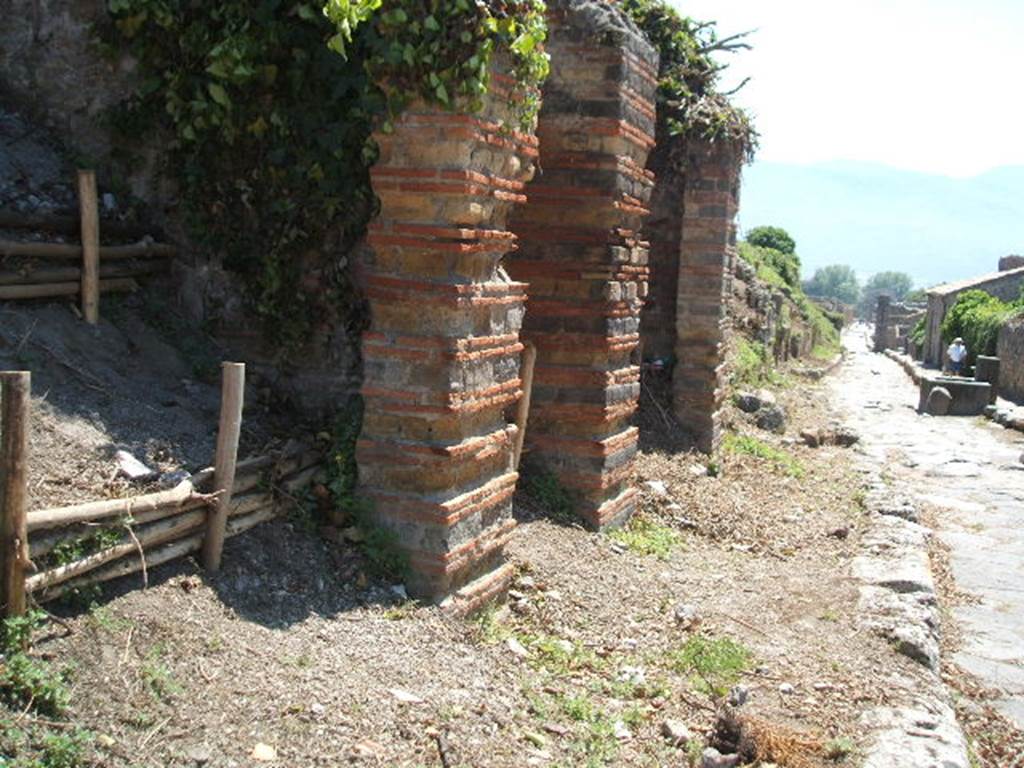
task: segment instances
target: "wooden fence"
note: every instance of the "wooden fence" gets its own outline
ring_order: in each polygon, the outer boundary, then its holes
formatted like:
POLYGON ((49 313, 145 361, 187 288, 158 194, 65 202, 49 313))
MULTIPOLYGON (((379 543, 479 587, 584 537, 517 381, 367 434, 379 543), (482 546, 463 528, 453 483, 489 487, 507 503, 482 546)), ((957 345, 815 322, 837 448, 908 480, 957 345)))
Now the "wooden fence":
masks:
POLYGON ((322 453, 294 443, 269 455, 236 461, 244 388, 244 365, 225 362, 215 465, 191 476, 173 488, 137 496, 27 512, 30 374, 26 372, 0 372, 0 535, 3 541, 0 550, 0 597, 7 615, 23 614, 29 597, 40 603, 85 585, 92 585, 141 571, 146 584, 147 569, 200 550, 205 569, 218 570, 224 541, 276 516, 281 498, 293 500, 312 484, 324 466, 322 453), (98 530, 103 531, 102 544, 70 561, 56 561, 53 555, 70 544, 96 542, 98 530))
POLYGON ((169 258, 176 254, 173 246, 153 241, 148 228, 130 224, 112 223, 102 225, 104 233, 119 239, 139 238, 136 243, 101 246, 96 179, 94 171, 78 171, 79 217, 23 214, 11 211, 0 211, 0 229, 30 229, 80 236, 80 244, 0 240, 0 257, 20 259, 19 267, 0 269, 0 301, 81 295, 81 316, 90 324, 98 323, 100 292, 133 291, 138 289, 137 278, 167 271, 169 258), (53 262, 78 262, 77 266, 52 266, 53 262))

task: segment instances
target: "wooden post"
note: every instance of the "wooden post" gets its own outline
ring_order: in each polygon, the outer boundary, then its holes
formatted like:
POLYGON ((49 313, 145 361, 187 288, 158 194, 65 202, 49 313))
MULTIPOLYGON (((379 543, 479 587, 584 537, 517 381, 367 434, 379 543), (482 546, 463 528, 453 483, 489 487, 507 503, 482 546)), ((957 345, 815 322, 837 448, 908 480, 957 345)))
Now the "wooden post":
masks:
POLYGON ((29 558, 26 520, 28 473, 28 442, 30 411, 30 372, 0 372, 0 497, 0 598, 3 602, 6 616, 22 615, 26 609, 25 573, 29 558))
POLYGON ((97 190, 95 172, 91 170, 78 170, 78 186, 80 209, 82 252, 83 256, 81 282, 81 306, 84 319, 89 324, 97 324, 99 317, 99 223, 97 190))
POLYGON ((209 511, 202 551, 202 563, 204 568, 213 572, 219 570, 234 481, 244 397, 245 366, 241 363, 224 362, 222 366, 222 397, 214 469, 214 493, 220 494, 209 511))
POLYGON ((523 393, 518 403, 515 422, 518 428, 515 440, 513 469, 518 470, 524 442, 531 398, 534 370, 537 352, 535 346, 530 342, 526 342, 522 356, 521 367, 522 389, 523 393))

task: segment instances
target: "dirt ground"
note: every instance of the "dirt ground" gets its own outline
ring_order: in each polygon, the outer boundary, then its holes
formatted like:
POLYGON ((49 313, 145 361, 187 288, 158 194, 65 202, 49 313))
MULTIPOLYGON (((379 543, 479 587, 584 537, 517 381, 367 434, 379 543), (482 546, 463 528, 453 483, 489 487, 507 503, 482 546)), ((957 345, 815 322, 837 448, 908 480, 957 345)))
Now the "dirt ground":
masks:
MULTIPOLYGON (((763 760, 796 767, 857 763, 858 716, 894 696, 893 686, 922 674, 919 667, 855 625, 856 587, 847 575, 865 518, 858 503, 860 484, 842 447, 808 448, 792 439, 802 426, 822 426, 830 417, 821 385, 792 375, 777 393, 792 414, 786 436, 757 431, 739 412, 729 412, 729 426, 791 455, 786 465, 728 448, 707 475, 707 457, 665 449, 679 446, 651 404, 640 417, 646 432, 636 480, 664 482, 667 493, 644 489, 643 512, 626 533, 596 534, 545 517, 543 500, 520 494, 516 506, 521 525, 508 551, 521 573, 507 605, 468 620, 405 600, 401 588, 373 575, 370 563, 356 551, 325 543, 298 520, 278 520, 228 542, 221 574, 205 577, 190 560, 150 572, 147 590, 130 579, 100 603, 43 630, 34 652, 71 672, 72 697, 66 721, 42 721, 30 712, 6 711, 7 724, 57 730, 73 723, 91 731, 87 764, 110 766, 376 765, 387 766, 682 766, 718 737, 714 724, 723 699, 747 694, 741 712, 750 732, 760 732, 763 760), (674 744, 662 733, 668 720, 682 722, 693 733, 688 746, 674 744)), ((181 456, 207 447, 187 442, 179 421, 181 456)))
MULTIPOLYGON (((32 384, 30 510, 140 492, 117 475, 116 450, 126 450, 153 469, 164 473, 182 469, 192 471, 209 465, 213 455, 219 407, 219 350, 207 336, 183 324, 160 297, 158 287, 146 293, 127 297, 104 297, 102 320, 95 328, 81 322, 69 302, 35 303, 4 303, 0 308, 0 370, 32 370, 32 384)), ((255 389, 250 386, 243 429, 242 453, 263 447, 275 429, 255 389)))

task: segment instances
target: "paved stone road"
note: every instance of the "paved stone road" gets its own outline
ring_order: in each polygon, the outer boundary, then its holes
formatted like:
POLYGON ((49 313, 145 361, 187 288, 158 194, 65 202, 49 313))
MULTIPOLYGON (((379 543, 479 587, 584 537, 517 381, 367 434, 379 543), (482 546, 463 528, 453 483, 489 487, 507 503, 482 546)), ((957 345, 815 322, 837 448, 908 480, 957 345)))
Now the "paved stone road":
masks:
POLYGON ((898 364, 879 354, 870 353, 866 326, 856 326, 843 334, 849 357, 830 382, 836 402, 848 413, 848 422, 862 434, 862 448, 881 464, 900 463, 900 475, 910 486, 905 490, 941 508, 937 534, 951 547, 953 573, 959 587, 980 599, 979 604, 958 607, 954 615, 964 633, 963 647, 954 660, 988 684, 1007 693, 997 706, 1024 728, 1024 463, 1020 463, 1024 442, 1021 435, 979 418, 922 416, 916 413, 917 388, 898 364))

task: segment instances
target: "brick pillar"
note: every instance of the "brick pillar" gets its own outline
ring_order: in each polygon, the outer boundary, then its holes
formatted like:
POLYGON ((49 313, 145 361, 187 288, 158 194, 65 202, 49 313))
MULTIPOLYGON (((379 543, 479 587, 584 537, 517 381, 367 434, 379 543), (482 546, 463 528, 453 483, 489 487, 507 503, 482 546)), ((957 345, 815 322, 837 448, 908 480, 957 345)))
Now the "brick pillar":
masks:
POLYGON ((676 309, 677 336, 676 345, 676 363, 673 379, 673 404, 676 417, 683 426, 694 434, 697 448, 708 452, 716 450, 719 438, 719 411, 723 395, 722 368, 723 362, 722 347, 728 322, 725 301, 731 289, 731 278, 736 252, 735 217, 738 205, 742 153, 739 145, 724 141, 711 143, 690 139, 686 148, 687 163, 676 309))
POLYGON ((639 313, 647 288, 647 246, 638 236, 653 182, 643 165, 653 142, 657 54, 614 7, 604 8, 604 17, 572 11, 565 2, 550 5, 548 50, 553 72, 545 85, 538 129, 541 149, 540 174, 527 188, 528 203, 514 212, 510 228, 520 237, 520 249, 509 261, 510 274, 531 284, 523 334, 537 345, 538 355, 527 438, 528 460, 554 472, 562 484, 577 493, 579 515, 595 529, 625 520, 635 508, 635 490, 630 487, 630 474, 637 447, 637 430, 628 424, 640 394, 638 358, 639 313))
POLYGON ((411 560, 410 593, 437 600, 451 594, 457 608, 469 611, 503 589, 512 573, 502 550, 513 529, 512 497, 517 477, 510 458, 515 427, 507 424, 502 411, 520 397, 519 340, 526 286, 509 278, 499 263, 516 241, 505 224, 510 208, 524 200, 522 192, 537 153, 536 137, 502 129, 509 95, 496 87, 480 115, 455 114, 421 104, 408 107, 390 135, 376 135, 382 154, 372 173, 373 188, 381 200, 381 214, 369 233, 364 279, 372 320, 363 344, 365 417, 357 449, 361 493, 372 501, 377 522, 393 531, 411 560))

